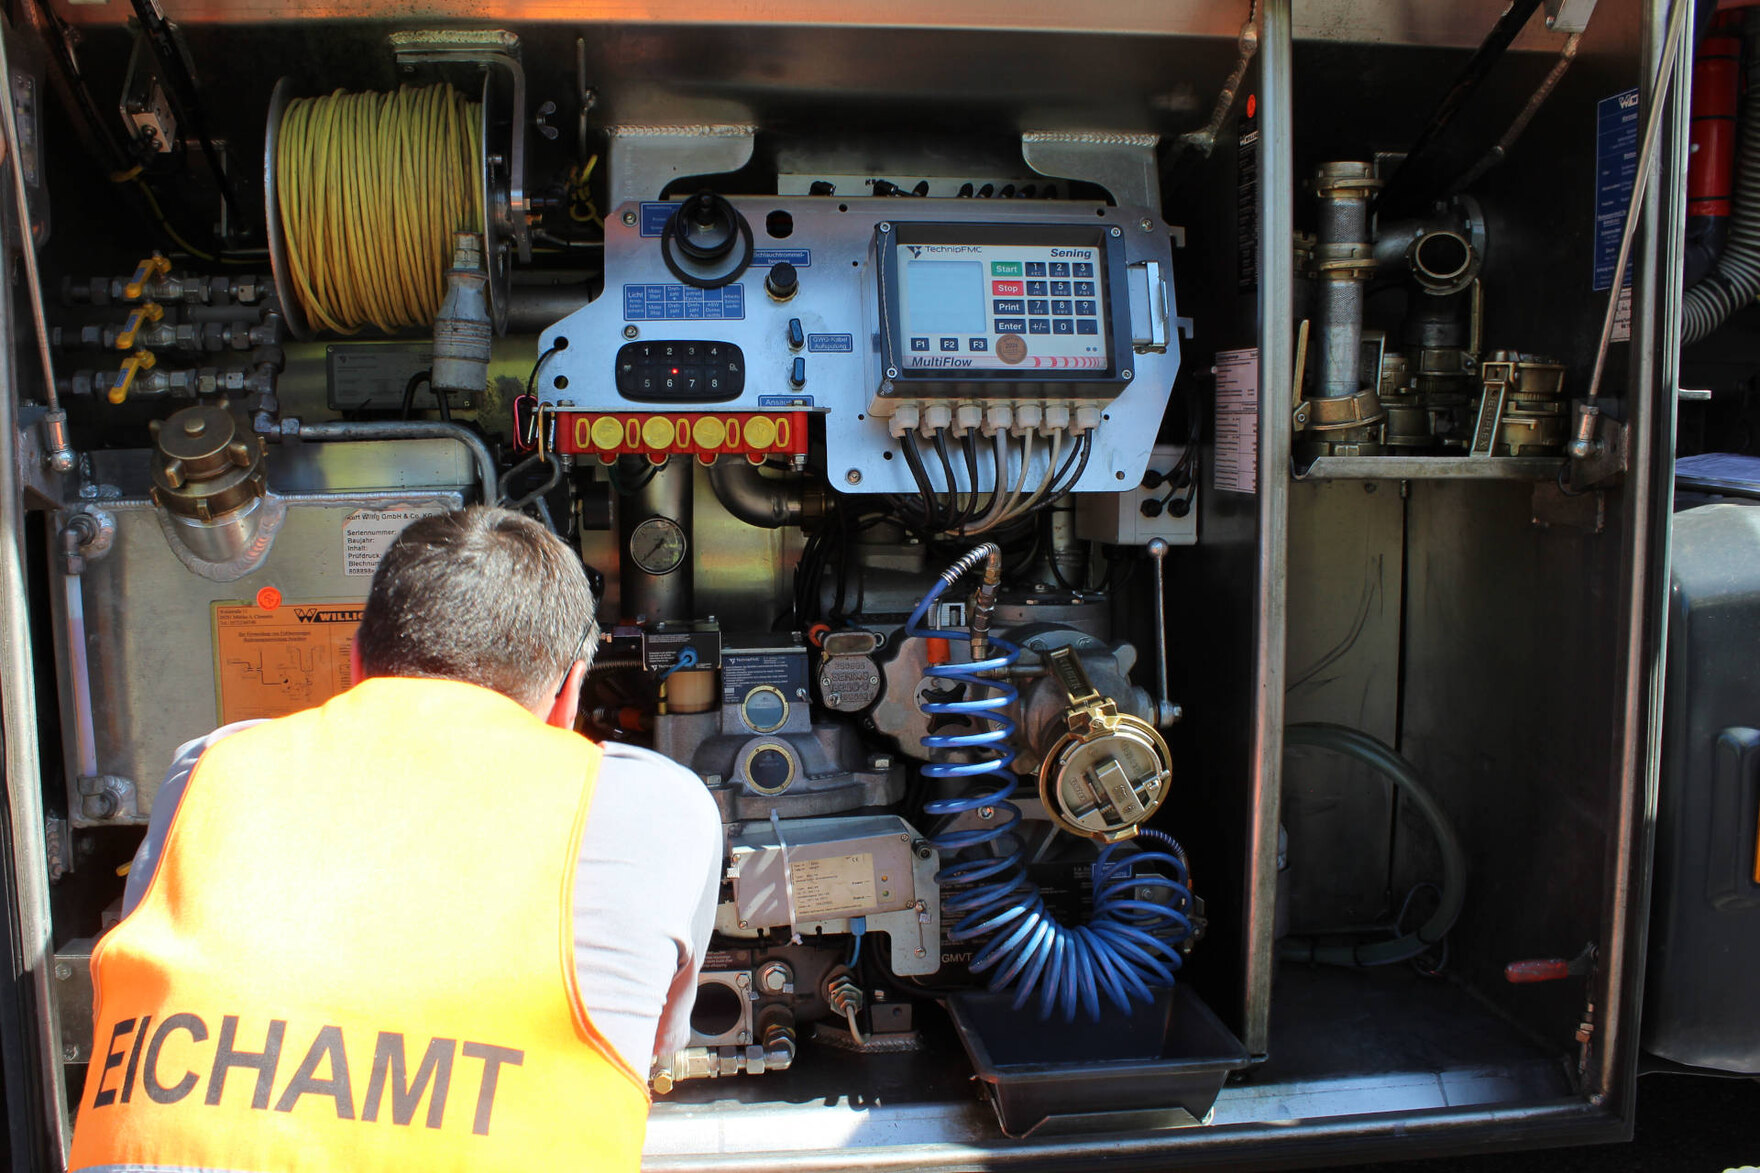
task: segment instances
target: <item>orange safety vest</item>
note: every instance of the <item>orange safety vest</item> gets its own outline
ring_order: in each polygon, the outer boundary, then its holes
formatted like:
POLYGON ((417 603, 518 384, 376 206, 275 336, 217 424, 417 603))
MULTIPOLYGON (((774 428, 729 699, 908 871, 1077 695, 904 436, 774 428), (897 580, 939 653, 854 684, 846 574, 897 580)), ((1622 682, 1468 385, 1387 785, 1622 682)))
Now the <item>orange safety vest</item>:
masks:
POLYGON ((372 678, 320 707, 238 732, 206 750, 190 777, 145 898, 93 951, 95 1044, 76 1123, 70 1169, 291 1170, 638 1170, 648 1108, 646 1085, 589 1022, 577 985, 572 917, 576 856, 602 754, 585 738, 547 726, 506 696, 473 685, 439 680, 372 678))

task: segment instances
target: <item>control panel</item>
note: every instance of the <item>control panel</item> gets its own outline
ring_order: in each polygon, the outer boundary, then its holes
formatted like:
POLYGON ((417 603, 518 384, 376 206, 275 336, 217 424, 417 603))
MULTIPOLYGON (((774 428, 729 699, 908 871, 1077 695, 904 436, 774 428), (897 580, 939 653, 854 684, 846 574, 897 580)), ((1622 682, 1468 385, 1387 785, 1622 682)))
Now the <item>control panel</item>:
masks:
POLYGON ((1120 390, 1118 352, 1129 353, 1130 340, 1114 337, 1111 305, 1128 297, 1122 288, 1115 293, 1108 279, 1121 264, 1108 262, 1112 238, 1099 226, 882 224, 877 240, 883 356, 888 376, 882 397, 919 396, 926 385, 944 384, 956 394, 1014 399, 1022 382, 1056 384, 1043 394, 1111 399, 1120 390))
MULTIPOLYGON (((793 417, 821 416, 829 481, 841 492, 917 492, 901 448, 901 431, 918 428, 927 442, 937 427, 1013 435, 1009 482, 1037 485, 1050 478, 1052 454, 1068 457, 1078 437, 1088 437, 1076 491, 1114 491, 1141 481, 1179 363, 1168 229, 1153 210, 1068 200, 996 201, 788 195, 708 197, 628 203, 606 214, 605 295, 544 331, 537 392, 571 449, 604 455, 645 449, 642 417, 661 413, 673 421, 672 443, 648 455, 799 454, 806 446, 793 417), (726 432, 728 419, 759 415, 789 420, 787 438, 754 450, 744 429, 736 446, 726 432), (696 427, 707 417, 710 441, 721 423, 723 443, 698 443, 696 427)), ((981 490, 994 485, 993 461, 983 461, 977 475, 981 490)))
POLYGON ((745 386, 744 356, 736 344, 695 339, 631 342, 617 351, 615 389, 624 399, 639 403, 720 403, 739 398, 745 386))

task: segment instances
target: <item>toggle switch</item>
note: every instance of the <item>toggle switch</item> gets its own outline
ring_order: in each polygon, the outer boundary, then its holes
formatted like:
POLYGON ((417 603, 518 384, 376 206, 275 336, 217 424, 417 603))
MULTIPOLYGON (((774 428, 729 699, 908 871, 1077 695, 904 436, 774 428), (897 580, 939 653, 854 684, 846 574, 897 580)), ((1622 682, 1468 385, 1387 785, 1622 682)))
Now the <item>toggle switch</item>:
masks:
POLYGON ((795 357, 792 362, 789 377, 789 382, 792 387, 798 389, 804 386, 807 377, 806 372, 806 363, 804 357, 795 357))
POLYGON ((791 350, 798 350, 802 348, 805 342, 803 325, 799 318, 790 318, 787 327, 787 335, 788 345, 791 350))

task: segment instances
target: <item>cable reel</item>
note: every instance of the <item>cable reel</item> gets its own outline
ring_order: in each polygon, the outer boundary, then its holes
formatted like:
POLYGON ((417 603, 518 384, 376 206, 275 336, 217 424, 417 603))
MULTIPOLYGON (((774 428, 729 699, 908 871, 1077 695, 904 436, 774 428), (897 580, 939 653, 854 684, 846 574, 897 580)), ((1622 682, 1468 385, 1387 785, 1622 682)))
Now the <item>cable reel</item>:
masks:
POLYGON ((1150 723, 1118 711, 1116 701, 1097 692, 1073 647, 1062 647, 1046 655, 1047 667, 1068 694, 1070 706, 1064 714, 1067 730, 1046 755, 1039 772, 1040 794, 1051 822, 1068 833, 1109 845, 1133 837, 1164 803, 1171 789, 1171 755, 1162 737, 1150 723))
POLYGON ((297 98, 287 77, 276 82, 270 101, 265 139, 264 176, 269 248, 276 287, 290 331, 303 341, 324 330, 347 334, 371 323, 387 333, 430 326, 442 295, 456 230, 482 234, 491 315, 497 333, 506 333, 512 260, 531 260, 530 201, 525 190, 526 88, 517 35, 507 31, 457 29, 393 33, 389 40, 399 67, 461 65, 482 70, 482 83, 461 91, 446 83, 385 94, 334 92, 319 98, 297 98), (409 171, 410 146, 426 168, 415 183, 409 171), (313 163, 325 177, 322 183, 311 181, 313 163))

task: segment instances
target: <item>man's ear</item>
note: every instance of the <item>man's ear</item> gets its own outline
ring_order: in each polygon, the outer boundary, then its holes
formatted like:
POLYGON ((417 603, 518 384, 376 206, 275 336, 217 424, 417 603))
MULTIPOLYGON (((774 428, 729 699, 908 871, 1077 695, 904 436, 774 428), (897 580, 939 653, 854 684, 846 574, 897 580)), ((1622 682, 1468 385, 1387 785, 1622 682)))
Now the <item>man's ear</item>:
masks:
POLYGON ((587 672, 587 664, 577 660, 570 669, 545 719, 547 724, 560 729, 573 730, 575 723, 581 691, 587 672))

